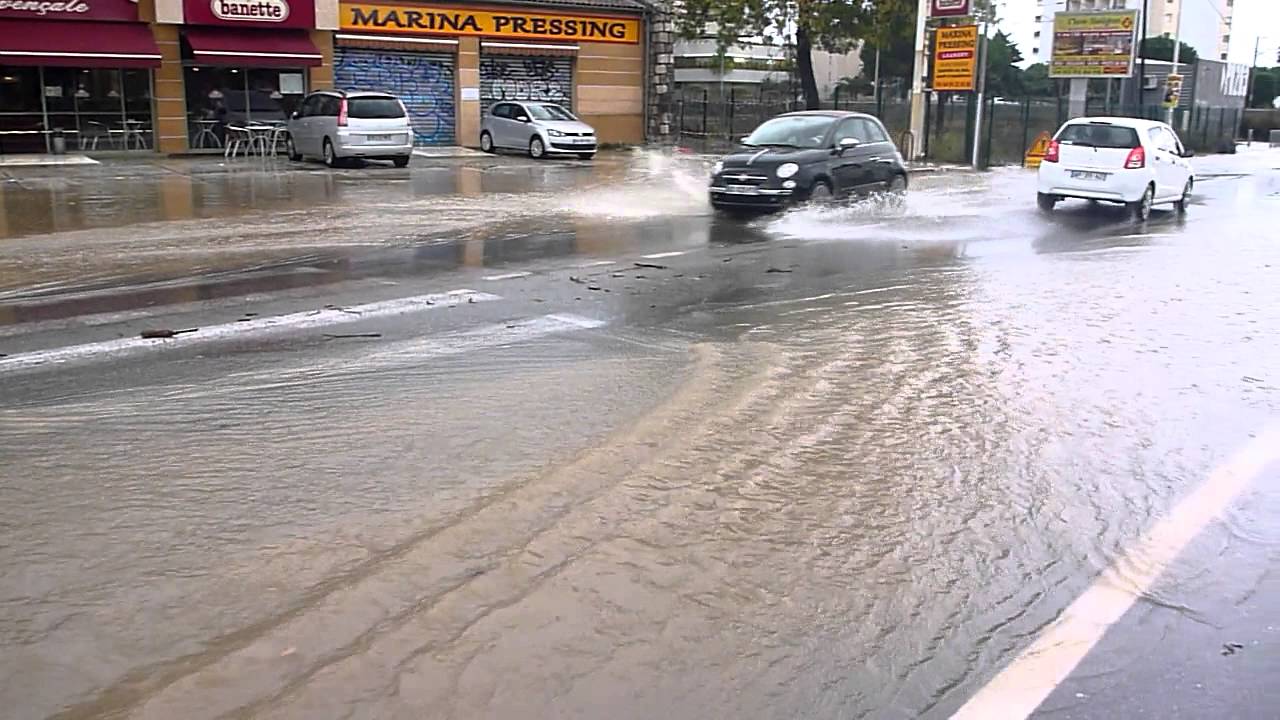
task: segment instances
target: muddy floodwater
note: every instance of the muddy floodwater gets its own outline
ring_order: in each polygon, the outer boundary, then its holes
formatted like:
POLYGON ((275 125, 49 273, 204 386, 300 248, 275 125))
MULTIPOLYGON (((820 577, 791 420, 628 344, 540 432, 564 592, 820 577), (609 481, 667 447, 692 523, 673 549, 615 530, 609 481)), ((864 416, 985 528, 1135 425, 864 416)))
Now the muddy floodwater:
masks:
MULTIPOLYGON (((0 714, 7 718, 291 718, 947 718, 1219 465, 1280 415, 1280 248, 1271 229, 1280 203, 1280 160, 1262 151, 1196 160, 1203 180, 1185 217, 1164 209, 1139 227, 1118 209, 1066 203, 1052 218, 1036 213, 1024 170, 921 175, 904 209, 875 202, 738 221, 711 215, 700 183, 706 160, 649 154, 553 164, 499 158, 436 168, 231 173, 151 166, 79 177, 26 176, 0 184, 0 443, 0 714), (58 350, 129 339, 145 328, 223 328, 209 341, 57 356, 58 350), (259 332, 256 318, 341 312, 366 315, 331 328, 298 320, 259 332), (463 289, 477 294, 394 313, 375 303, 463 289), (262 278, 250 291, 156 291, 244 280, 262 278), (3 364, 34 352, 54 359, 41 365, 3 364)), ((1211 592, 1223 548, 1249 548, 1242 587, 1261 583, 1280 543, 1280 476, 1266 476, 1221 520, 1225 541, 1185 552, 1139 600, 1212 622, 1232 601, 1211 592)), ((1184 652, 1175 638, 1135 638, 1132 654, 1184 652)))

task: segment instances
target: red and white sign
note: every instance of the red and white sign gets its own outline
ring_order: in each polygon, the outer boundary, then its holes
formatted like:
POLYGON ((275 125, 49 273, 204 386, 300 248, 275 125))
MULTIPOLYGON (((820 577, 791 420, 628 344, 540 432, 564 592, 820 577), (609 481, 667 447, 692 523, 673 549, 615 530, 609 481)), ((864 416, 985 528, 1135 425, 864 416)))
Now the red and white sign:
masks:
POLYGON ((286 0, 211 0, 211 8, 215 17, 225 21, 238 21, 276 23, 282 23, 288 20, 290 9, 286 0))
POLYGON ((315 27, 315 0, 184 0, 185 24, 190 25, 209 25, 247 27, 295 28, 310 29, 315 27))
POLYGON ((63 20, 96 21, 121 21, 136 22, 138 18, 137 3, 130 0, 0 0, 0 19, 63 20))
POLYGON ((949 17, 966 16, 971 14, 971 0, 931 0, 931 17, 949 17))

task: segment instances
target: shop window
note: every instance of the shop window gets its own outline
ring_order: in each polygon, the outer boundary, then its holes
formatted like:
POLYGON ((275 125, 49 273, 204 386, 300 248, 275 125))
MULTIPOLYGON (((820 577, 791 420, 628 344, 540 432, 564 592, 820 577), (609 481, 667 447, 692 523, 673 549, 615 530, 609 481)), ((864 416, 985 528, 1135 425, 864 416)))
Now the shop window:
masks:
POLYGON ((184 68, 184 79, 188 116, 193 146, 197 148, 220 144, 224 140, 226 125, 275 124, 284 123, 298 107, 305 94, 305 71, 301 69, 255 69, 190 65, 184 68), (207 130, 217 138, 216 143, 207 142, 207 130))
POLYGON ((49 151, 48 131, 63 130, 66 134, 66 147, 72 150, 145 150, 153 147, 152 128, 151 76, 149 71, 100 68, 48 67, 0 67, 0 130, 8 132, 0 137, 4 151, 49 151))

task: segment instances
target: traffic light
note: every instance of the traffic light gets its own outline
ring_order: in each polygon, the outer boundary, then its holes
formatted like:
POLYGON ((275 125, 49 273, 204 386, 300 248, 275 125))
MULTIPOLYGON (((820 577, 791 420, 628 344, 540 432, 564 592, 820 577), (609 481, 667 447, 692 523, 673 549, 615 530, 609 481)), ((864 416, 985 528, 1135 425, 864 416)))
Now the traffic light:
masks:
POLYGON ((1163 105, 1167 108, 1173 108, 1177 107, 1180 101, 1180 97, 1183 79, 1181 75, 1170 74, 1166 79, 1166 85, 1163 97, 1163 105))

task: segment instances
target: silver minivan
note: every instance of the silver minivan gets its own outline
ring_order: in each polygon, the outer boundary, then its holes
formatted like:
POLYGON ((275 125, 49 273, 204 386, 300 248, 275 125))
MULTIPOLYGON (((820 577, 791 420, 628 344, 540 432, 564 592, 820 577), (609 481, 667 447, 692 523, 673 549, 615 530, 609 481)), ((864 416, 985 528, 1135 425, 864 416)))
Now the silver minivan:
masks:
POLYGON ((288 157, 296 162, 308 156, 322 158, 327 166, 334 167, 351 158, 391 160, 397 167, 407 167, 413 151, 413 132, 405 106, 396 96, 383 92, 341 91, 316 91, 306 97, 297 111, 291 115, 288 124, 288 157))
POLYGON ((565 108, 551 102, 498 102, 482 117, 480 139, 481 150, 493 152, 501 148, 527 151, 531 157, 540 158, 550 155, 575 155, 584 159, 591 159, 597 151, 597 137, 593 128, 579 120, 565 108))

